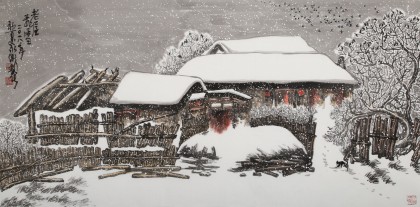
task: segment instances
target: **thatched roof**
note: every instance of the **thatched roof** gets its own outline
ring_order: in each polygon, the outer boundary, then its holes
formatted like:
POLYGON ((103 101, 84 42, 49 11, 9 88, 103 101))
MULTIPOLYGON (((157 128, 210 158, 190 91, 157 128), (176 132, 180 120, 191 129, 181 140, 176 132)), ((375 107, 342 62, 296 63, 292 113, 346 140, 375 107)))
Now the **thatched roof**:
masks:
POLYGON ((28 99, 24 101, 14 114, 15 117, 21 116, 27 114, 28 109, 31 108, 35 111, 40 110, 45 110, 57 112, 62 112, 70 109, 85 110, 94 107, 107 107, 109 104, 109 100, 117 88, 119 80, 117 70, 110 74, 105 70, 91 69, 86 77, 83 70, 79 71, 69 78, 65 76, 59 76, 49 82, 34 92, 28 99))

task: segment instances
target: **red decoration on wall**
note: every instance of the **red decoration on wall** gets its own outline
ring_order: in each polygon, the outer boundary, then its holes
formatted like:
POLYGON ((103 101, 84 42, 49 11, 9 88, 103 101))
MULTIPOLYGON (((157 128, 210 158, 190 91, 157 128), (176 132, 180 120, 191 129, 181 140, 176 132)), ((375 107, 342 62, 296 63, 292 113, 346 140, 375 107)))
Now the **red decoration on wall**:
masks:
POLYGON ((210 127, 216 132, 220 134, 227 130, 231 124, 231 115, 229 110, 224 110, 222 111, 214 111, 211 113, 210 120, 210 127))
POLYGON ((265 97, 271 97, 271 95, 270 91, 266 90, 265 93, 265 97))
POLYGON ((302 96, 306 93, 305 92, 303 89, 299 89, 298 91, 298 95, 301 96, 302 96))
POLYGON ((283 98, 284 105, 285 104, 289 104, 289 99, 288 92, 285 92, 285 94, 283 98))

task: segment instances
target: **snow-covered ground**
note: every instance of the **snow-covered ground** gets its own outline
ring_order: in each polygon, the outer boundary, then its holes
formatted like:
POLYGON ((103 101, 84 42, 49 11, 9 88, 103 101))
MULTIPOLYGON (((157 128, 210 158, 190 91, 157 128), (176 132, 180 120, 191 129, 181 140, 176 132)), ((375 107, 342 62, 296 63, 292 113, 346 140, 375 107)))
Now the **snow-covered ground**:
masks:
POLYGON ((221 159, 216 163, 220 167, 220 171, 225 171, 233 167, 237 167, 235 161, 245 161, 248 155, 258 153, 257 149, 270 154, 281 149, 295 149, 299 148, 304 150, 304 146, 297 140, 291 132, 284 128, 273 126, 264 126, 253 128, 247 126, 239 125, 234 129, 230 126, 227 130, 221 134, 211 131, 206 134, 199 134, 192 137, 182 144, 180 148, 181 149, 185 146, 191 147, 197 144, 197 148, 200 152, 204 146, 210 149, 214 146, 216 150, 216 155, 221 159))
MULTIPOLYGON (((363 166, 359 163, 351 165, 349 171, 344 168, 335 168, 335 161, 343 159, 338 147, 324 140, 322 136, 333 123, 328 116, 332 108, 328 102, 323 106, 319 107, 316 116, 318 123, 313 162, 315 172, 298 173, 285 177, 275 178, 264 174, 260 177, 253 177, 251 172, 247 172, 247 177, 240 177, 238 173, 227 172, 223 159, 234 160, 238 157, 228 158, 229 154, 239 157, 239 154, 225 152, 240 152, 239 148, 248 148, 246 140, 242 140, 234 131, 240 128, 234 129, 230 128, 219 137, 210 138, 200 135, 200 144, 213 141, 222 143, 225 138, 227 143, 226 149, 221 148, 216 150, 220 160, 212 164, 222 166, 209 177, 202 177, 185 169, 180 172, 191 176, 189 180, 173 178, 139 179, 133 179, 130 174, 99 180, 98 175, 108 173, 113 171, 101 171, 83 172, 78 168, 71 172, 57 176, 68 180, 71 176, 82 177, 87 181, 87 187, 84 188, 90 200, 90 206, 184 206, 217 207, 221 206, 240 207, 262 206, 266 207, 275 206, 342 206, 357 207, 366 206, 407 206, 407 195, 420 196, 420 178, 409 165, 410 156, 400 157, 401 164, 407 168, 406 172, 388 169, 391 178, 395 185, 385 183, 381 181, 377 184, 373 184, 367 181, 366 173, 372 171, 371 167, 363 166), (231 146, 229 150, 227 146, 231 146)), ((1 199, 15 195, 23 195, 17 192, 18 185, 0 194, 1 199)), ((389 161, 380 158, 379 168, 387 168, 389 161)), ((178 161, 176 165, 186 165, 178 161)), ((370 160, 377 159, 373 155, 370 160)))

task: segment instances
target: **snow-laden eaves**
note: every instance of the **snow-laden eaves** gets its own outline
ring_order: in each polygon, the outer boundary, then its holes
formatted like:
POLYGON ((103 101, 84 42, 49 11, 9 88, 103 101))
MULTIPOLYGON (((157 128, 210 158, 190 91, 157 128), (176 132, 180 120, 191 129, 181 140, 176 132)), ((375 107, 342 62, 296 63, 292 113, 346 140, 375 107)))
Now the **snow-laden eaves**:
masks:
POLYGON ((236 95, 241 97, 245 99, 249 99, 253 98, 243 93, 236 91, 233 89, 220 89, 222 90, 218 90, 208 91, 209 94, 217 94, 228 93, 236 95))
POLYGON ((197 57, 188 62, 182 67, 178 73, 180 75, 199 77, 206 83, 251 83, 256 82, 282 84, 299 83, 313 82, 316 83, 353 84, 357 84, 357 81, 345 70, 338 66, 330 59, 326 55, 320 54, 278 54, 244 53, 246 54, 217 54, 197 57))
POLYGON ((258 37, 246 39, 232 40, 220 40, 215 42, 204 54, 213 54, 219 52, 227 54, 234 53, 317 53, 314 49, 307 44, 305 40, 298 36, 267 36, 263 37, 258 37))
POLYGON ((189 99, 189 101, 199 100, 200 99, 204 99, 206 94, 204 93, 195 93, 191 94, 191 95, 189 99))
POLYGON ((163 75, 146 73, 136 72, 129 72, 124 77, 110 100, 110 103, 117 104, 141 104, 164 105, 171 105, 178 104, 192 86, 198 83, 202 87, 202 91, 206 91, 206 88, 202 81, 198 78, 173 75, 163 75))

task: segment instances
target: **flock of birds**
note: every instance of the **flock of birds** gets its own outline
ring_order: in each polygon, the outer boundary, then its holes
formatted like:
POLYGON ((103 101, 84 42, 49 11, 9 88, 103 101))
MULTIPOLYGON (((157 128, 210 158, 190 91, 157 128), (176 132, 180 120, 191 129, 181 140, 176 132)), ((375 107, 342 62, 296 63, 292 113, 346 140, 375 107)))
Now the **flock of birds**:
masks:
MULTIPOLYGON (((347 29, 358 27, 362 21, 362 14, 356 14, 355 11, 349 9, 342 5, 338 6, 323 6, 315 4, 307 4, 299 5, 295 3, 279 2, 275 2, 271 0, 259 0, 260 2, 272 7, 274 7, 275 11, 279 10, 285 13, 285 15, 291 18, 291 20, 299 22, 299 26, 303 28, 309 28, 313 27, 316 32, 322 32, 322 30, 330 32, 337 32, 341 34, 347 29)), ((377 7, 373 7, 375 14, 379 15, 380 11, 377 7)), ((365 3, 362 10, 368 10, 367 6, 365 3)))

